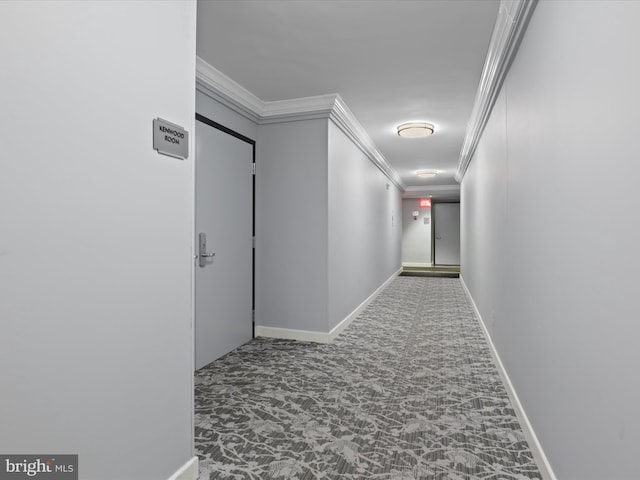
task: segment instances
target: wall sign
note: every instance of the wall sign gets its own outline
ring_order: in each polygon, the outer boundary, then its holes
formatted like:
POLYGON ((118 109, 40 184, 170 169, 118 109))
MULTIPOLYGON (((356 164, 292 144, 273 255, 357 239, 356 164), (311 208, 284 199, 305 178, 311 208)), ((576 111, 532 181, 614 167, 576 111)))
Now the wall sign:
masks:
POLYGON ((431 208, 432 204, 431 198, 420 198, 419 201, 419 208, 431 208))
POLYGON ((159 153, 177 158, 184 159, 188 158, 188 132, 181 127, 160 118, 153 119, 153 147, 159 153))

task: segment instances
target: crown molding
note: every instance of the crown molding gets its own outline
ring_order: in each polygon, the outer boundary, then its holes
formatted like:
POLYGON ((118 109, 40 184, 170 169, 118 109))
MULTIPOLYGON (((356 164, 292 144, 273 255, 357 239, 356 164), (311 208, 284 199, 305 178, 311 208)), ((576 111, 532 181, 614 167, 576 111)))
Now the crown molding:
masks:
POLYGON ((419 197, 423 196, 427 194, 448 195, 459 195, 461 190, 459 184, 449 184, 445 185, 433 185, 411 186, 407 187, 403 196, 403 198, 415 197, 419 197))
POLYGON ((196 56, 196 85, 200 90, 218 100, 242 115, 254 121, 256 121, 260 119, 265 109, 265 102, 224 74, 200 58, 196 56))
POLYGON ((406 187, 399 175, 387 162, 385 158, 379 151, 365 130, 340 96, 336 95, 334 107, 331 112, 330 118, 360 149, 388 178, 397 187, 404 193, 406 187))
POLYGON ((475 151, 496 99, 500 92, 504 80, 527 26, 529 20, 537 4, 537 0, 501 0, 499 10, 482 73, 471 116, 468 124, 459 159, 457 171, 455 177, 457 181, 461 182, 475 151))
POLYGON ((310 118, 328 118, 335 105, 337 94, 328 94, 324 95, 277 101, 265 102, 265 108, 263 111, 260 123, 274 123, 289 119, 296 120, 310 118))
POLYGON ((302 98, 265 102, 199 57, 196 57, 196 85, 199 90, 240 114, 259 124, 264 124, 323 118, 331 119, 359 148, 370 160, 377 167, 403 192, 406 187, 399 175, 387 162, 365 130, 338 94, 329 94, 302 98))

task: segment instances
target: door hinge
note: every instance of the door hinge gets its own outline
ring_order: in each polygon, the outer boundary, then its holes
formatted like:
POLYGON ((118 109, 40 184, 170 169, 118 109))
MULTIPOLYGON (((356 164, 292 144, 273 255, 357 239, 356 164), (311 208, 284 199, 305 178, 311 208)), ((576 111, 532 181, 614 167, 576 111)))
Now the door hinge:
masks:
POLYGON ((256 175, 256 165, 255 161, 252 165, 252 174, 255 175, 256 175))
POLYGON ((252 238, 252 245, 255 250, 256 243, 256 239, 254 235, 252 238))

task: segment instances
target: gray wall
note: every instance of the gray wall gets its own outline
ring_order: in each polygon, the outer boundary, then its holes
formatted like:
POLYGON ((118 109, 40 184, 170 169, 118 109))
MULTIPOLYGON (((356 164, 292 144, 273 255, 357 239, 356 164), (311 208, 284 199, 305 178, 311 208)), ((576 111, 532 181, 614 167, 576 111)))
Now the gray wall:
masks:
POLYGON ((241 134, 253 140, 257 140, 258 126, 256 123, 241 115, 226 106, 216 99, 215 96, 198 87, 196 94, 196 112, 216 122, 241 134))
POLYGON ((256 325, 323 332, 327 332, 327 230, 328 226, 327 199, 327 119, 320 119, 260 125, 257 144, 256 216, 256 325))
POLYGON ((402 219, 403 227, 402 250, 402 264, 406 266, 425 266, 430 265, 432 261, 431 256, 431 208, 419 208, 419 198, 408 198, 402 200, 402 219), (419 212, 418 218, 414 221, 413 214, 414 210, 419 212), (423 223, 426 217, 428 224, 423 223))
POLYGON ((400 192, 345 134, 328 119, 316 119, 267 124, 258 126, 257 158, 256 255, 256 324, 262 326, 327 333, 343 320, 399 269, 402 225, 400 192))
POLYGON ((400 268, 402 221, 400 191, 391 182, 333 122, 329 122, 328 138, 329 144, 328 167, 328 236, 329 330, 336 326, 400 268))
POLYGON ((640 244, 639 205, 636 188, 640 165, 636 160, 640 97, 640 57, 636 52, 640 41, 640 2, 543 1, 538 4, 486 130, 462 184, 463 220, 462 275, 472 294, 535 431, 558 479, 626 480, 637 477, 637 454, 640 450, 640 383, 637 370, 640 362, 638 311, 640 257, 634 253, 640 244))
POLYGON ((81 479, 167 479, 192 456, 193 359, 191 317, 192 241, 192 161, 163 156, 151 149, 152 119, 159 116, 194 131, 195 1, 114 3, 110 2, 0 2, 0 43, 2 50, 0 193, 0 383, 2 387, 0 415, 0 451, 4 453, 79 453, 81 479))

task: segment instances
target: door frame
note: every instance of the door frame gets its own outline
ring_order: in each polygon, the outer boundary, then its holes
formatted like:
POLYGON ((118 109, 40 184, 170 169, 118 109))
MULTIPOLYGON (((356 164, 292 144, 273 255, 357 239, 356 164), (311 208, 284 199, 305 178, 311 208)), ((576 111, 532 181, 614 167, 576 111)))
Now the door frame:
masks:
MULTIPOLYGON (((255 338, 255 267, 256 263, 255 252, 256 214, 256 141, 209 118, 196 112, 195 117, 196 121, 199 121, 222 132, 232 136, 251 145, 252 149, 253 174, 252 183, 252 235, 253 239, 252 258, 252 291, 251 295, 252 299, 252 338, 255 338)), ((196 225, 194 219, 193 238, 194 251, 197 251, 196 225)), ((196 193, 194 187, 194 218, 195 220, 196 198, 196 193)), ((194 302, 194 326, 195 324, 195 300, 194 302)), ((194 174, 197 174, 196 170, 194 167, 194 174)), ((195 344, 195 336, 194 338, 194 346, 195 344)))

